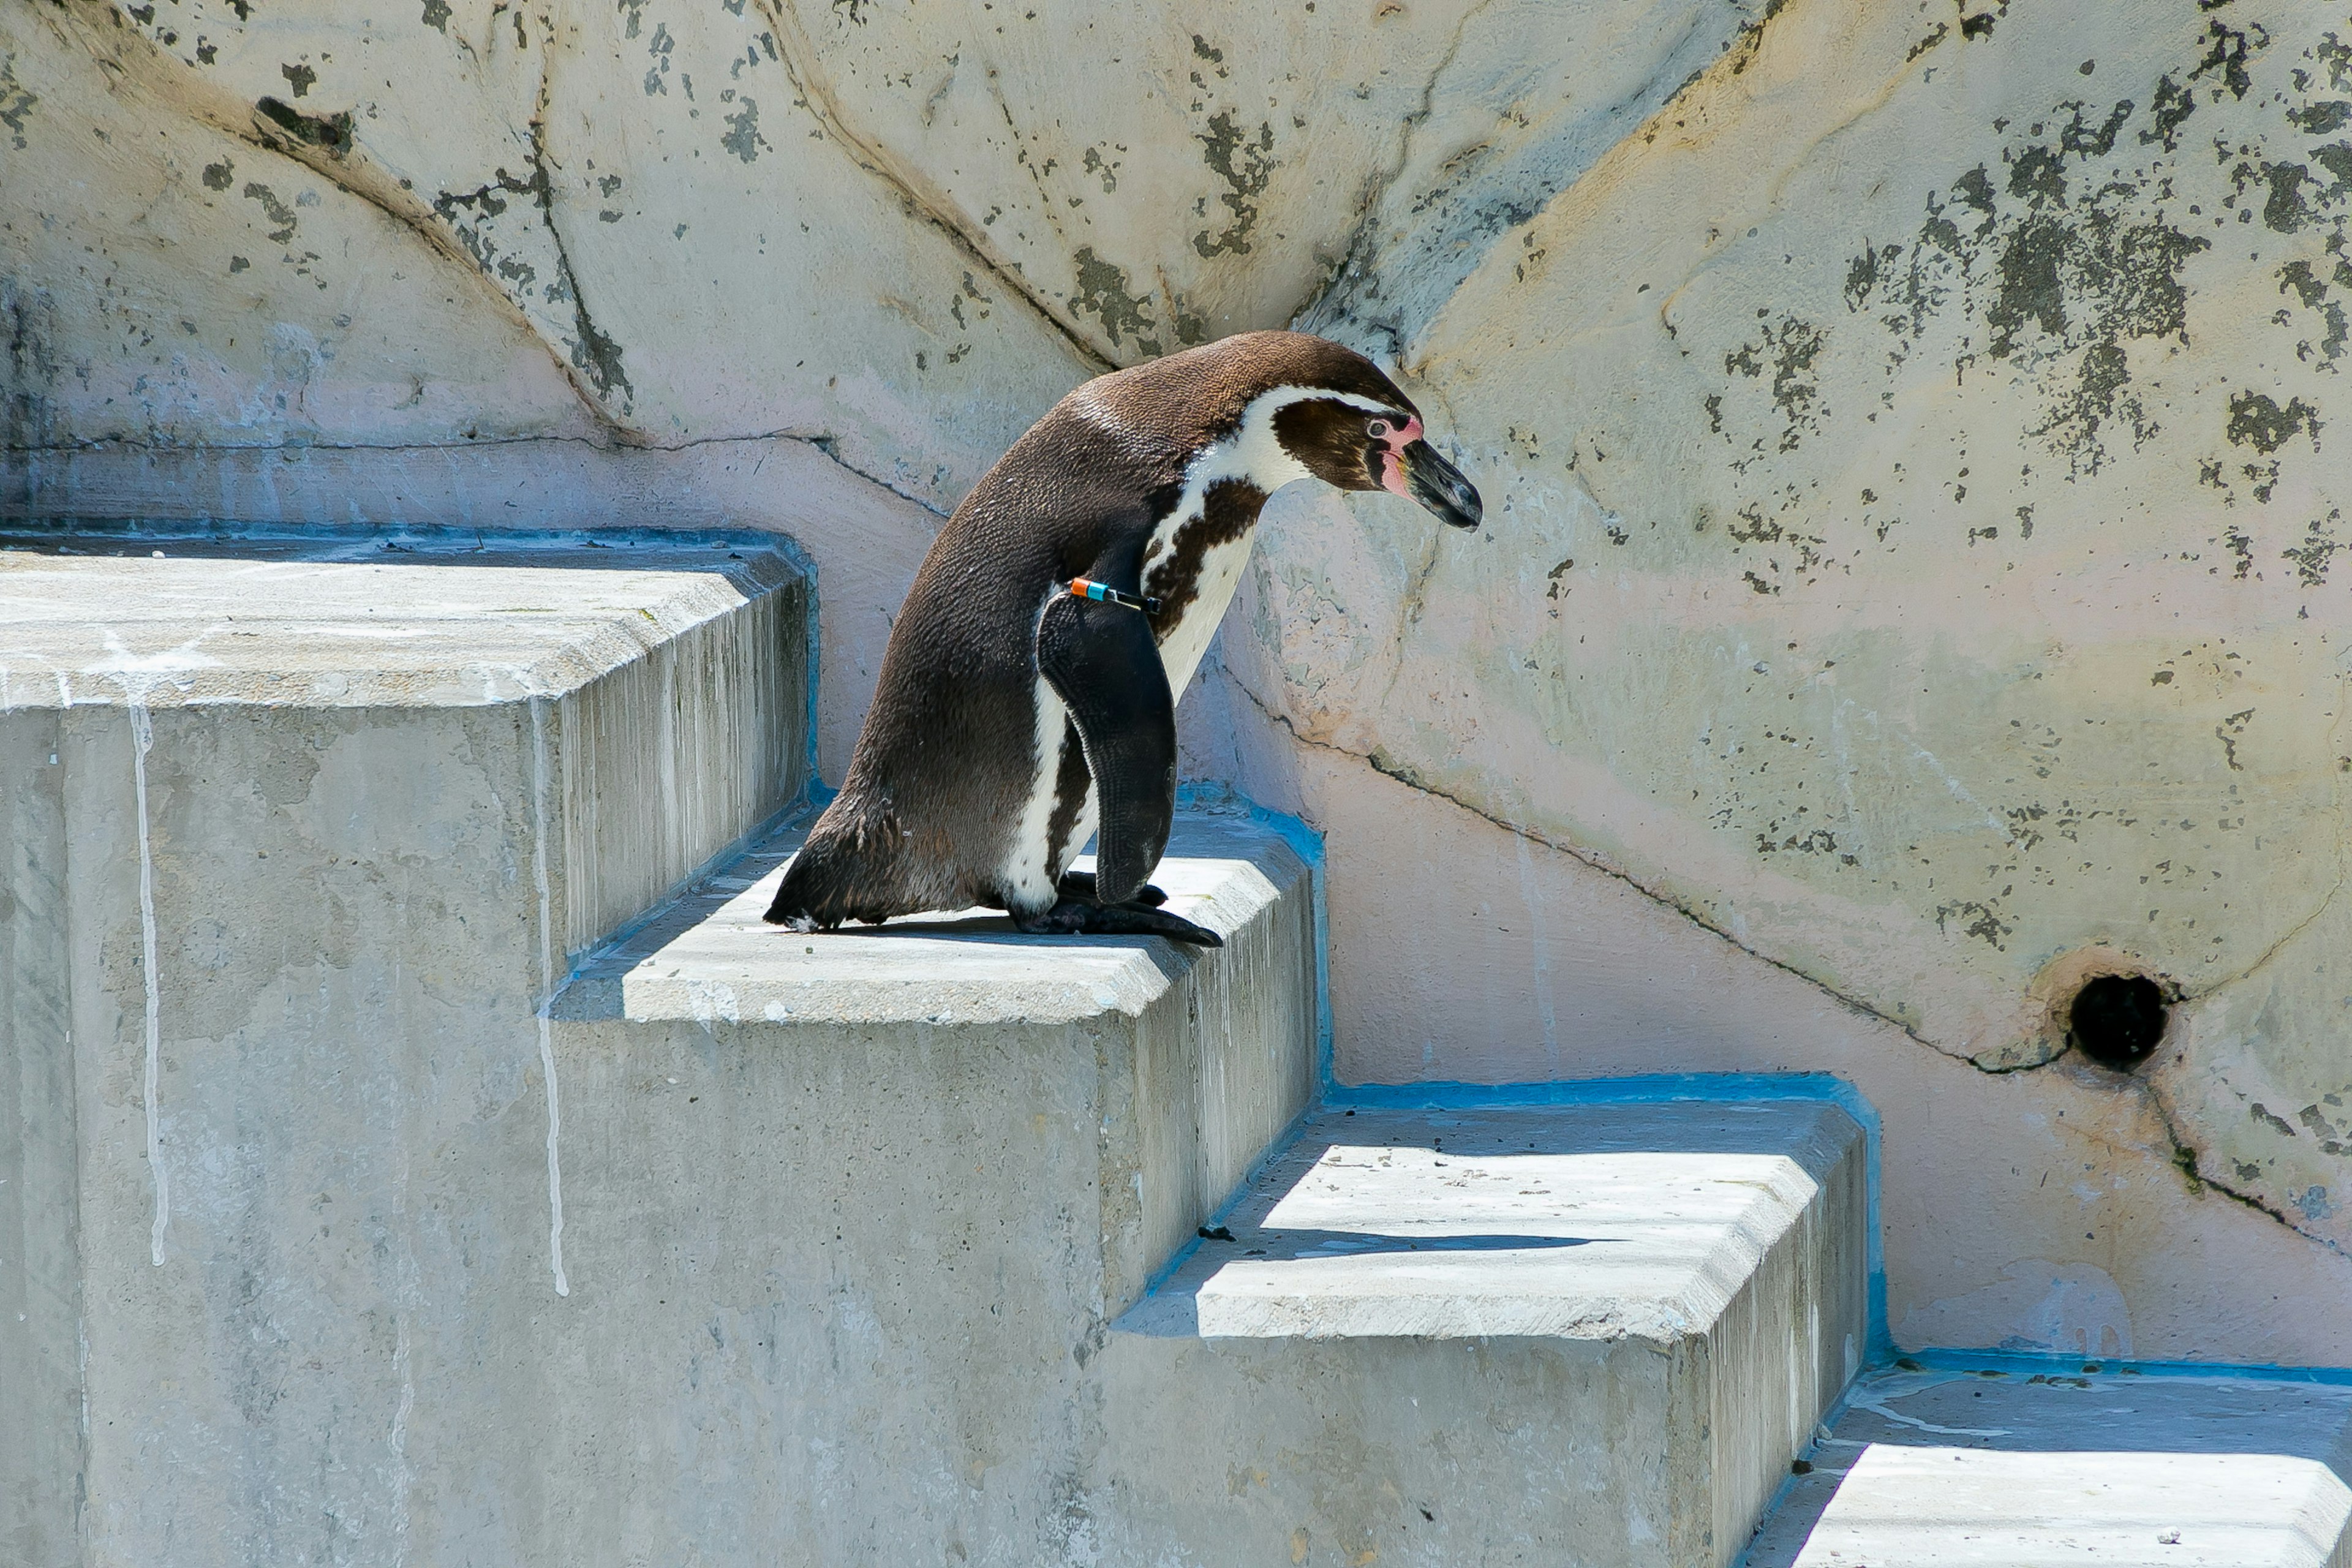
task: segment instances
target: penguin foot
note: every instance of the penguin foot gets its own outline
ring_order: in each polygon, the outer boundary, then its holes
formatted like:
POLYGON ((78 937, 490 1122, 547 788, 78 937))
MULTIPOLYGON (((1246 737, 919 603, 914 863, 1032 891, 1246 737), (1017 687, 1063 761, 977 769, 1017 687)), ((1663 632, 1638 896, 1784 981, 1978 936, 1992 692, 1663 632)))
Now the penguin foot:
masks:
POLYGON ((1139 900, 1109 906, 1087 900, 1065 897, 1048 910, 1030 916, 1013 910, 1013 917, 1017 929, 1031 934, 1132 934, 1153 935, 1203 947, 1222 947, 1223 940, 1217 932, 1139 900))
MULTIPOLYGON (((1071 869, 1060 877, 1057 891, 1062 900, 1076 900, 1092 903, 1099 902, 1096 873, 1071 869)), ((1155 885, 1145 882, 1127 902, 1155 908, 1165 903, 1168 895, 1155 885)))

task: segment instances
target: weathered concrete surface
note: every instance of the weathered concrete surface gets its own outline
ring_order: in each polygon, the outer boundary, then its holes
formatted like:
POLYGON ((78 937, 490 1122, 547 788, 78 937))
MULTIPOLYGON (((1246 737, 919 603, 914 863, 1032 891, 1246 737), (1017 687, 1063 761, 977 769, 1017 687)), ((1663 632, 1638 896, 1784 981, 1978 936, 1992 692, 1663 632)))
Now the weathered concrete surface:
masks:
MULTIPOLYGON (((1171 20, 1163 8, 1137 3, 909 8, 769 3, 789 56, 834 128, 1025 287, 1037 304, 1105 360, 1119 363, 1291 318, 1320 294, 1345 263, 1408 240, 1373 225, 1407 186, 1455 221, 1432 269, 1461 273, 1508 216, 1566 184, 1692 74, 1721 56, 1762 6, 1677 0, 1610 0, 1567 12, 1542 4, 1433 0, 1429 4, 1200 9, 1171 20)), ((1383 256, 1374 268, 1385 279, 1402 271, 1383 256)))
POLYGON ((552 438, 436 447, 204 449, 115 443, 13 455, 0 479, 0 517, 132 516, 204 524, 224 521, 300 531, 326 519, 367 524, 473 530, 572 530, 590 524, 709 531, 754 529, 803 542, 819 576, 818 763, 821 777, 841 779, 875 687, 892 621, 942 518, 856 474, 804 440, 773 438, 698 442, 675 450, 614 447, 552 438))
POLYGON ((827 439, 854 466, 938 507, 950 500, 1071 384, 1099 365, 985 264, 823 129, 757 7, 630 5, 514 9, 478 0, 362 18, 333 2, 255 11, 241 0, 121 8, 85 1, 0 20, 0 97, 15 142, 8 207, 11 447, 105 439, 216 445, 465 439, 557 433, 656 444, 786 433, 827 439), (106 198, 90 200, 93 146, 106 198))
MULTIPOLYGON (((784 555, 751 536, 523 542, 491 550, 470 537, 149 538, 50 532, 0 536, 0 716, 26 727, 26 752, 131 739, 145 761, 157 721, 204 749, 243 728, 242 746, 289 751, 294 775, 281 784, 257 774, 261 800, 309 781, 320 719, 350 732, 433 731, 486 707, 521 725, 522 803, 551 813, 550 879, 559 959, 593 943, 796 795, 806 774, 809 583, 784 555)), ((93 810, 126 780, 65 772, 52 777, 69 800, 89 782, 93 810)), ((436 788, 440 781, 421 754, 418 780, 356 779, 369 789, 436 788)), ((348 824, 356 834, 437 828, 394 821, 348 824)), ((369 799, 341 807, 358 816, 393 809, 369 799)), ((243 849, 236 843, 188 847, 198 855, 243 849)))
MULTIPOLYGON (((40 449, 107 437, 154 444, 275 446, 287 441, 405 442, 527 435, 592 436, 600 426, 531 328, 407 226, 292 159, 264 153, 252 136, 191 114, 152 73, 107 72, 94 56, 134 45, 127 26, 88 11, 15 5, 0 16, 0 147, 9 164, 0 205, 0 308, 8 350, 0 379, 0 446, 40 449)), ((220 30, 200 26, 187 37, 212 44, 220 30)))
POLYGON ((1291 745, 1209 684, 1187 722, 1207 729, 1231 712, 1220 772, 1247 771, 1268 785, 1264 803, 1307 817, 1326 834, 1336 1067, 1341 1082, 1393 1082, 1429 1078, 1501 1083, 1586 1074, 1830 1071, 1854 1084, 1881 1112, 1885 1142, 1881 1206, 1891 1328, 1898 1343, 2283 1364, 2352 1364, 2352 1315, 2315 1305, 2352 1300, 2352 1261, 2206 1183, 2185 1180, 2162 1102, 2141 1077, 2118 1075, 2067 1057, 2040 1071, 1989 1076, 1723 939, 1609 872, 1328 749, 1291 745))
POLYGON ((1516 176, 1519 203, 1561 185, 1737 37, 1754 7, 1689 0, 1620 0, 1563 19, 1538 6, 1444 3, 1196 18, 1180 28, 1149 5, 887 9, 761 0, 714 8, 646 0, 514 11, 491 0, 436 0, 418 14, 357 17, 327 0, 254 11, 239 0, 121 6, 83 1, 8 24, 0 93, 18 163, 39 170, 7 231, 21 259, 22 445, 120 436, 171 442, 384 438, 395 430, 532 435, 562 425, 650 443, 789 432, 830 437, 856 466, 935 506, 950 502, 1079 374, 1241 329, 1280 323, 1311 300, 1347 258, 1364 202, 1408 166, 1516 176), (382 346, 348 307, 365 247, 391 247, 443 312, 491 326, 488 342, 427 349, 388 310, 382 346), (58 232, 68 215, 87 231, 86 147, 98 137, 136 219, 99 219, 100 268, 58 232), (339 291, 343 300, 268 355, 219 306, 293 316, 339 291), (1529 29, 1543 28, 1572 71, 1528 56, 1529 29))
POLYGON ((1859 1568, 1900 1564, 1929 1568, 2051 1568, 2086 1563, 2133 1568, 2341 1568, 2352 1554, 2352 1389, 2250 1379, 2149 1377, 2098 1372, 2095 1363, 2081 1373, 1884 1372, 1863 1380, 1830 1437, 1811 1451, 1811 1472, 1796 1479, 1750 1544, 1749 1568, 1859 1568))
POLYGON ((368 537, 296 542, 72 539, 0 552, 1 942, 9 966, 0 994, 0 1384, 22 1398, 0 1452, 0 1541, 11 1563, 157 1562, 202 1549, 220 1563, 344 1561, 355 1538, 395 1559, 412 1466, 406 1405, 365 1397, 375 1373, 415 1394, 414 1371, 446 1355, 485 1377, 482 1358, 511 1353, 480 1335, 503 1304, 526 1313, 562 1285, 559 1103, 535 1011, 582 949, 786 802, 805 777, 807 581, 784 557, 746 538, 534 547, 368 537))
MULTIPOLYGON (((2107 7, 1973 13, 1800 1, 1498 245, 1457 289, 1402 326, 1374 321, 1469 454, 1497 527, 1441 541, 1380 502, 1281 497, 1232 665, 1249 694, 1291 730, 1624 873, 1654 897, 1984 1068, 2040 1065, 2064 1045, 2043 975, 2093 956, 2153 973, 2193 1006, 2153 1080, 2198 1168, 2316 1237, 2345 1246, 2345 990, 2332 966, 2292 958, 2291 937, 2341 952, 2347 579, 2332 567, 2346 496, 2326 449, 2344 346, 2336 264, 2352 207, 2341 28, 2308 6, 2107 7)), ((1351 305, 1337 295, 1307 320, 1351 334, 1351 305)))
MULTIPOLYGON (((412 1551, 445 1560, 493 1522, 480 1509, 442 1503, 523 1410, 549 1434, 505 1460, 499 1480, 532 1510, 497 1523, 510 1560, 555 1563, 1087 1562, 1099 1503, 1084 1488, 1105 1416, 1099 1373, 1103 1331, 1307 1100, 1315 1037, 1313 924, 1307 868, 1275 836, 1239 817, 1186 815, 1156 878, 1179 911, 1225 934, 1227 946, 1205 952, 1139 939, 1017 937, 1002 916, 975 913, 803 937, 760 924, 782 858, 756 858, 575 980, 560 1003, 555 1044, 565 1091, 567 1233, 574 1290, 567 1302, 514 1305, 498 1331, 532 1369, 509 1399, 479 1393, 461 1363, 420 1384, 410 1431, 427 1464, 413 1494, 412 1551)), ((368 1373, 387 1411, 399 1386, 382 1356, 368 1373)))
MULTIPOLYGON (((1945 1343, 2136 1330, 2145 1351, 2346 1361, 2345 1330, 2287 1304, 2346 1288, 2344 812, 2341 382, 2349 77, 2340 22, 2305 5, 1746 5, 1345 3, 1189 18, 1129 5, 541 5, 443 0, 363 17, 328 4, 83 4, 0 17, 5 490, 37 471, 53 509, 177 506, 205 463, 301 518, 348 518, 415 485, 462 511, 473 475, 508 475, 501 500, 658 523, 670 482, 755 521, 794 510, 781 431, 940 509, 1069 384, 1105 363, 1294 316, 1390 357, 1493 503, 1486 536, 1437 541, 1402 501, 1276 499, 1221 675, 1187 704, 1196 766, 1295 808, 1343 834, 1383 810, 1444 822, 1451 796, 1500 826, 1476 875, 1423 874, 1408 834, 1335 860, 1333 929, 1399 937, 1399 946, 1333 954, 1342 1073, 1486 1078, 1773 1058, 1855 1069, 1937 1107, 1912 1183, 1996 1199, 1965 1251, 1927 1229, 1889 1235, 1897 1302, 1945 1343), (1572 946, 1562 916, 1402 923, 1412 907, 1499 910, 1581 879, 1577 858, 1628 875, 1662 912, 1621 970, 1684 963, 1685 916, 1725 939, 1703 967, 1732 994, 1778 997, 1753 1046, 1695 1034, 1572 946), (2189 1000, 2129 1100, 2079 1075, 2030 1092, 1949 1074, 1929 1051, 2000 1072, 2050 1060, 2067 979, 2097 963, 2148 968, 2189 1000), (1786 964, 1911 1037, 1828 1011, 1771 966, 1786 964), (539 461, 562 482, 518 498, 510 476, 539 461), (1578 1033, 1580 997, 1631 1024, 1578 1033), (482 460, 465 443, 551 437, 482 460), (415 444, 331 456, 312 441, 415 444)), ((790 522, 825 572, 827 649, 868 661, 933 523, 859 503, 790 522)), ((837 773, 872 671, 828 659, 823 746, 837 773)))
POLYGON ((1232 1239, 1210 1238, 1118 1324, 1106 1350, 1109 1556, 1121 1561, 1457 1563, 1493 1561, 1716 1565, 1731 1561, 1792 1459, 1857 1365, 1867 1335, 1865 1147, 1860 1127, 1825 1104, 1676 1104, 1419 1112, 1321 1109, 1224 1219, 1232 1239))

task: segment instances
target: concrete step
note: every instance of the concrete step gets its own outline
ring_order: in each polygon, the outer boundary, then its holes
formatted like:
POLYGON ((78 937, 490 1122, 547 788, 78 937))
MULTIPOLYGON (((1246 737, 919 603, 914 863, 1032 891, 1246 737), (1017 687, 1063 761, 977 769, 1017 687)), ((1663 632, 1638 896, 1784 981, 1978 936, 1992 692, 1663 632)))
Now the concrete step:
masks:
MULTIPOLYGON (((563 1284, 558 1089, 541 1008, 578 953, 646 910, 798 794, 807 777, 813 583, 774 542, 749 535, 558 537, 311 532, 299 539, 36 529, 0 539, 0 1555, 12 1563, 394 1561, 419 1504, 409 1426, 431 1378, 509 1392, 563 1284)), ((448 1507, 507 1517, 522 1493, 488 1500, 467 1480, 448 1507)))
POLYGON ((1750 1568, 2347 1568, 2352 1550, 2352 1386, 2231 1376, 2154 1376, 2098 1370, 2029 1372, 2011 1365, 1965 1370, 1879 1371, 1858 1382, 1833 1429, 1759 1531, 1745 1561, 1750 1568))
POLYGON ((1861 1127, 1828 1103, 1675 1103, 1442 1111, 1320 1109, 1180 1267, 1122 1319, 1103 1352, 1107 1437, 1103 1470, 1106 1561, 1180 1563, 1720 1564, 1728 1562, 1858 1362, 1867 1337, 1865 1140, 1861 1127))
POLYGON ((487 1462, 543 1500, 533 1561, 575 1563, 1087 1563, 1097 1527, 1087 1478, 1101 1447, 1104 1331, 1308 1101, 1318 1038, 1317 941, 1309 868, 1280 833, 1244 815, 1187 812, 1156 875, 1175 910, 1225 936, 1216 951, 1138 938, 1021 937, 1003 916, 971 912, 801 936, 760 923, 793 837, 763 850, 586 969, 559 1000, 555 1047, 564 1087, 566 1228, 573 1294, 535 1352, 541 1379, 530 1407, 559 1442, 497 1457, 457 1368, 434 1388, 443 1485, 487 1462))

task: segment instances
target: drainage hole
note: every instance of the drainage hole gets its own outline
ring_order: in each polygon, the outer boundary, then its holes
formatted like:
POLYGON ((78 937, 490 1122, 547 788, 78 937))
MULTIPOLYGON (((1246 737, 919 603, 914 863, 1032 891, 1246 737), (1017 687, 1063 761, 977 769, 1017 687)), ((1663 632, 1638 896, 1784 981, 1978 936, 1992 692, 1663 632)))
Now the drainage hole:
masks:
POLYGON ((2102 975, 2088 981, 2075 995, 2070 1010, 2070 1042, 2100 1065, 2120 1071, 2130 1071, 2146 1059, 2164 1036, 2168 1012, 2158 984, 2143 975, 2102 975))

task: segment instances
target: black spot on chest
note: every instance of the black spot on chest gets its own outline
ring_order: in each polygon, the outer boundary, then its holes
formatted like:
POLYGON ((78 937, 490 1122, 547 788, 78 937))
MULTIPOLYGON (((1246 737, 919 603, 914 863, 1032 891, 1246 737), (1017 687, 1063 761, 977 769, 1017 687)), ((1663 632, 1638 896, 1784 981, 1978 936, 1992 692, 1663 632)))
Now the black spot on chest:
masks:
POLYGON ((1055 803, 1048 823, 1045 868, 1047 876, 1057 880, 1081 846, 1071 842, 1080 811, 1092 783, 1091 772, 1084 755, 1082 743, 1075 726, 1065 722, 1058 763, 1055 803))
POLYGON ((1160 610, 1150 617, 1155 638, 1165 641, 1198 597, 1202 563, 1210 550, 1243 538, 1256 521, 1267 493, 1245 479, 1222 479, 1210 486, 1204 494, 1201 514, 1179 526, 1164 560, 1147 563, 1145 590, 1161 600, 1160 610))

